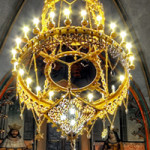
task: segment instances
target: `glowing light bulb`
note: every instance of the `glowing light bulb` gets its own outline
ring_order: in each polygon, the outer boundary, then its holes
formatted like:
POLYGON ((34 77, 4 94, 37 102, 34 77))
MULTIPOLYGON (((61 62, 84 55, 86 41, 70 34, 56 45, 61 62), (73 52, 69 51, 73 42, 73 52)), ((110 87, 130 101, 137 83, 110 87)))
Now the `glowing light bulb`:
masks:
POLYGON ((84 20, 87 14, 86 10, 82 10, 81 13, 82 18, 83 16, 83 20, 84 20))
POLYGON ((112 91, 114 94, 115 90, 115 85, 112 85, 112 91))
POLYGON ((18 62, 15 62, 14 65, 14 70, 15 72, 18 64, 18 62))
POLYGON ((133 65, 134 57, 135 56, 130 56, 129 59, 131 63, 131 65, 133 65))
POLYGON ((104 100, 104 94, 102 92, 102 97, 104 100))
POLYGON ((73 126, 74 126, 76 122, 73 118, 70 122, 70 125, 73 126))
POLYGON ((120 75, 120 81, 123 82, 125 78, 125 76, 124 75, 120 75))
POLYGON ((93 98, 93 94, 91 92, 89 95, 88 93, 88 98, 90 102, 91 102, 93 98))
POLYGON ((62 121, 66 120, 66 115, 64 114, 61 115, 61 119, 62 121))
POLYGON ((24 35, 26 38, 27 36, 28 31, 29 33, 29 28, 26 26, 23 27, 24 35))
POLYGON ((13 58, 15 59, 17 52, 15 49, 12 49, 13 58))
POLYGON ((29 87, 30 83, 31 85, 32 79, 31 78, 27 78, 26 83, 27 81, 27 87, 29 87))
POLYGON ((36 87, 37 95, 41 89, 41 87, 39 86, 36 87))
POLYGON ((111 125, 110 129, 111 128, 112 131, 114 129, 114 125, 111 125))
POLYGON ((71 115, 75 114, 76 111, 75 108, 71 108, 70 107, 69 112, 71 115))
POLYGON ((127 35, 126 32, 122 31, 120 34, 120 35, 122 39, 123 42, 124 40, 124 39, 126 36, 127 35))
POLYGON ((54 16, 55 18, 55 13, 53 12, 54 11, 50 12, 50 17, 53 22, 54 16))
POLYGON ((19 73, 22 77, 24 75, 24 71, 25 70, 21 69, 20 68, 19 73))
POLYGON ((53 93, 55 92, 51 91, 49 93, 49 100, 52 100, 52 96, 55 94, 53 93))
POLYGON ((70 10, 69 9, 65 9, 64 11, 64 15, 67 17, 65 18, 69 18, 70 12, 70 10))
POLYGON ((18 48, 19 48, 21 42, 22 42, 21 38, 16 38, 17 49, 18 48))
POLYGON ((113 32, 115 30, 116 26, 116 24, 114 23, 112 23, 111 22, 110 27, 112 30, 113 32))
POLYGON ((131 52, 132 44, 131 43, 127 43, 126 45, 126 49, 127 47, 129 54, 131 52))
POLYGON ((39 23, 40 22, 38 18, 34 18, 33 21, 34 24, 37 28, 39 23))
POLYGON ((125 109, 126 114, 128 114, 128 109, 126 107, 126 111, 125 109))
POLYGON ((102 18, 99 14, 96 18, 97 22, 98 20, 98 25, 99 25, 102 19, 102 18))

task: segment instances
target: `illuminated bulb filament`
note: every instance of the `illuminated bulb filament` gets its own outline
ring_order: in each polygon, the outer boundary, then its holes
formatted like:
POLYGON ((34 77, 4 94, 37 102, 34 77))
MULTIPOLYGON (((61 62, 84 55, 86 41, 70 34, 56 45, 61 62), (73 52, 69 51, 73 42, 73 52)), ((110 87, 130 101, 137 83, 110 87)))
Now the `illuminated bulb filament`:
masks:
POLYGON ((134 57, 135 56, 131 56, 129 57, 131 65, 133 65, 134 57))
POLYGON ((38 18, 34 18, 33 21, 33 23, 37 28, 39 23, 40 22, 38 18))
POLYGON ((21 69, 20 68, 19 73, 22 77, 24 75, 24 71, 25 70, 21 69))
POLYGON ((120 75, 120 81, 123 82, 125 78, 124 75, 120 75))
POLYGON ((69 111, 71 115, 74 115, 76 111, 75 108, 70 108, 69 111))
POLYGON ((132 52, 131 51, 132 46, 131 43, 127 43, 126 46, 127 50, 128 48, 128 53, 132 52))
POLYGON ((49 100, 52 100, 52 98, 54 94, 53 90, 52 92, 51 90, 49 93, 49 100))
POLYGON ((98 22, 98 25, 100 25, 100 23, 102 19, 102 18, 99 14, 96 18, 98 22))
POLYGON ((15 62, 14 65, 14 70, 15 72, 18 64, 18 62, 15 62))
POLYGON ((26 83, 27 81, 27 86, 28 88, 31 83, 32 82, 31 78, 27 78, 26 83))
POLYGON ((37 95, 41 89, 41 87, 39 86, 36 87, 37 95))
POLYGON ((122 31, 120 35, 122 39, 122 40, 123 42, 125 38, 127 34, 125 34, 127 33, 123 31, 123 33, 122 31))
POLYGON ((114 94, 115 90, 115 85, 112 85, 112 91, 114 94))
POLYGON ((13 57, 15 59, 17 52, 14 48, 12 51, 13 57))
POLYGON ((17 48, 19 48, 21 41, 21 39, 19 38, 16 39, 17 48))
POLYGON ((82 10, 81 13, 82 18, 83 16, 83 20, 84 20, 87 14, 86 10, 82 10))
POLYGON ((61 117, 62 122, 63 121, 66 120, 66 115, 62 114, 61 117))
POLYGON ((52 12, 50 12, 50 16, 52 23, 55 16, 55 14, 52 10, 52 12))
POLYGON ((112 30, 113 32, 115 30, 116 26, 116 24, 114 23, 112 23, 111 22, 110 27, 112 30))
POLYGON ((29 29, 26 25, 23 29, 24 33, 24 37, 27 37, 27 33, 29 32, 29 29))
POLYGON ((69 18, 70 12, 70 10, 69 9, 65 9, 64 11, 64 15, 67 17, 65 18, 69 18))
POLYGON ((93 98, 93 94, 88 94, 89 103, 90 102, 91 102, 93 98))
POLYGON ((74 126, 76 122, 75 121, 74 119, 70 121, 70 125, 73 126, 74 126))
POLYGON ((102 92, 102 97, 104 100, 104 94, 102 92))

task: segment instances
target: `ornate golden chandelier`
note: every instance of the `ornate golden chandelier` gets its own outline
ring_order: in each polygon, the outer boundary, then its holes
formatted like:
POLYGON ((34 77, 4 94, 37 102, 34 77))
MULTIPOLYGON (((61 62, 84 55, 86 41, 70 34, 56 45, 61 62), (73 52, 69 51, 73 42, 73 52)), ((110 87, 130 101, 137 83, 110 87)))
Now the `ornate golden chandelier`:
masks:
MULTIPOLYGON (((17 92, 19 97, 21 112, 21 117, 25 107, 32 110, 37 126, 37 138, 43 137, 40 133, 40 127, 45 119, 53 124, 53 127, 57 127, 57 131, 61 131, 62 136, 65 137, 71 141, 73 141, 86 130, 89 136, 91 130, 95 122, 99 118, 104 120, 107 119, 110 123, 112 129, 118 106, 124 103, 127 112, 129 80, 130 80, 129 70, 134 69, 133 62, 134 58, 131 51, 131 44, 124 41, 126 34, 125 32, 121 32, 121 41, 119 45, 114 39, 117 35, 115 31, 116 26, 113 22, 110 26, 111 30, 110 36, 104 33, 104 26, 105 18, 102 4, 97 1, 99 0, 84 0, 84 10, 81 11, 81 25, 78 24, 80 17, 76 17, 80 15, 72 8, 78 6, 75 4, 77 0, 70 2, 66 0, 45 0, 41 20, 34 19, 35 28, 33 29, 34 37, 30 39, 27 34, 29 27, 24 27, 24 38, 20 39, 16 39, 17 46, 12 50, 13 54, 12 62, 14 65, 13 73, 17 78, 17 92), (71 20, 71 14, 73 14, 74 20, 71 20), (71 26, 74 22, 75 26, 71 26), (20 42, 25 43, 24 45, 20 42), (57 14, 55 18, 55 13, 57 14)), ((104 124, 104 126, 102 137, 106 137, 107 131, 104 124)))

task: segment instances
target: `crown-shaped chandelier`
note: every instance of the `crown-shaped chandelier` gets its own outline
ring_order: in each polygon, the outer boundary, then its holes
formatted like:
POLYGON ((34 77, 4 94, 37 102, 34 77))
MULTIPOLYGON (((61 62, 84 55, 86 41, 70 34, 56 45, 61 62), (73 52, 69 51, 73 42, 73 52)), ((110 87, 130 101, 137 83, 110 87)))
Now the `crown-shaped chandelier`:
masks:
MULTIPOLYGON (((133 62, 134 58, 131 51, 132 45, 125 42, 126 33, 121 31, 121 39, 119 43, 114 40, 117 36, 115 31, 116 25, 112 22, 110 26, 111 30, 110 36, 104 33, 104 24, 105 20, 103 8, 103 5, 96 0, 86 0, 82 1, 78 0, 71 1, 65 0, 45 0, 41 20, 35 18, 33 22, 35 26, 33 30, 34 36, 30 40, 28 34, 29 28, 24 26, 24 36, 22 39, 16 38, 16 47, 12 50, 13 54, 12 62, 14 65, 13 73, 17 78, 17 92, 19 97, 21 112, 21 117, 25 107, 32 110, 37 126, 37 138, 43 137, 40 133, 40 128, 45 119, 53 124, 53 127, 57 127, 57 131, 61 131, 62 136, 65 137, 71 141, 73 141, 86 130, 89 135, 92 128, 95 122, 98 118, 105 120, 106 118, 110 123, 112 129, 118 106, 124 103, 127 112, 129 82, 130 78, 129 70, 134 69, 133 62), (80 3, 84 4, 83 9, 80 16, 77 9, 80 3)), ((107 131, 104 123, 104 128, 102 133, 102 137, 106 137, 107 131)))

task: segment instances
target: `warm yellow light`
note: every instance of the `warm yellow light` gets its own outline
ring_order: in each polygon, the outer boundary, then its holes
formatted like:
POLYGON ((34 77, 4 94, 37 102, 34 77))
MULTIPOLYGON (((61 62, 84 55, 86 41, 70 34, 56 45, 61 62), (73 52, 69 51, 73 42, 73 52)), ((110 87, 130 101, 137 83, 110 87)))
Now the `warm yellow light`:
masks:
POLYGON ((29 27, 25 26, 24 25, 23 30, 25 33, 29 32, 29 27))
POLYGON ((84 20, 85 18, 85 17, 87 14, 86 10, 82 10, 81 12, 81 16, 82 16, 84 20))
POLYGON ((17 53, 18 52, 14 49, 12 49, 13 58, 15 58, 15 57, 17 53))
POLYGON ((39 86, 36 87, 37 95, 38 93, 41 89, 41 87, 39 86))
POLYGON ((116 24, 115 23, 111 23, 110 26, 110 27, 113 31, 116 27, 116 24))
POLYGON ((17 49, 18 48, 19 48, 20 43, 22 42, 21 38, 16 38, 17 49))
POLYGON ((31 78, 27 78, 26 83, 27 81, 27 87, 29 87, 30 83, 31 85, 32 79, 31 78))
POLYGON ((126 49, 127 48, 129 53, 130 53, 132 46, 132 44, 131 43, 127 43, 126 45, 126 49))
POLYGON ((73 126, 74 126, 76 122, 73 118, 70 122, 70 125, 73 126))
POLYGON ((49 94, 49 100, 52 100, 52 96, 54 95, 54 91, 50 91, 49 94))
POLYGON ((38 18, 34 18, 33 21, 34 25, 37 27, 39 23, 40 22, 38 18))
POLYGON ((52 20, 52 22, 55 16, 55 14, 52 10, 52 12, 50 12, 50 17, 52 20))
POLYGON ((130 56, 129 58, 131 62, 132 61, 134 60, 134 56, 130 56))
POLYGON ((124 75, 120 75, 120 81, 123 82, 125 78, 125 76, 124 75))
POLYGON ((25 36, 26 38, 27 36, 28 31, 29 33, 29 27, 25 26, 24 25, 23 29, 25 36))
POLYGON ((66 115, 64 114, 61 115, 61 120, 64 121, 62 120, 66 120, 66 115))
POLYGON ((69 111, 69 113, 73 115, 73 113, 74 115, 76 111, 75 108, 70 108, 69 111))
POLYGON ((126 114, 128 114, 128 109, 126 107, 126 111, 125 109, 126 114))
POLYGON ((17 60, 14 64, 14 70, 15 72, 18 64, 17 60))
POLYGON ((130 56, 129 59, 131 63, 132 66, 133 64, 133 62, 135 58, 133 57, 135 56, 130 56))
POLYGON ((112 85, 112 91, 114 94, 115 90, 115 85, 112 85))
POLYGON ((25 70, 21 69, 20 68, 19 73, 21 76, 24 75, 24 71, 25 70))
POLYGON ((68 18, 69 18, 70 12, 70 10, 69 9, 65 9, 64 11, 64 15, 68 18))
POLYGON ((91 102, 93 98, 93 94, 91 92, 89 95, 88 93, 88 98, 90 102, 91 102))
POLYGON ((126 32, 122 31, 120 34, 120 35, 122 39, 123 41, 126 36, 127 35, 126 32))
POLYGON ((99 25, 100 23, 102 19, 102 18, 99 14, 96 18, 96 19, 98 22, 99 25))

